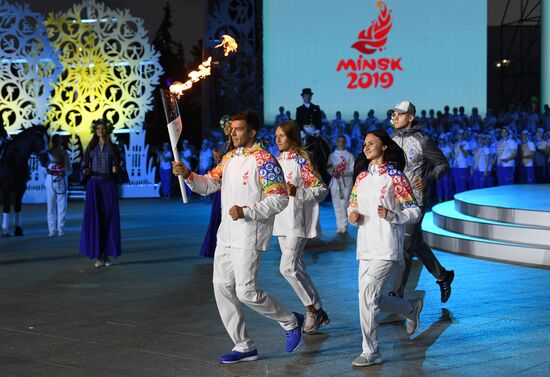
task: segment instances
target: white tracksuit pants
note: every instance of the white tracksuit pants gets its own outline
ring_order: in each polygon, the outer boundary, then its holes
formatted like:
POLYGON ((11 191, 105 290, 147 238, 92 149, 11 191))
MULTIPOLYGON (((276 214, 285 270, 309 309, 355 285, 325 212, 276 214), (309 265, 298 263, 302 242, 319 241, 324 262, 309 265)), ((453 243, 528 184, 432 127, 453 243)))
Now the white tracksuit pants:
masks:
POLYGON ((344 186, 342 179, 341 182, 341 189, 336 180, 331 186, 330 191, 337 224, 337 233, 346 233, 348 221, 347 216, 347 209, 352 188, 352 185, 344 186))
POLYGON ((61 235, 64 233, 65 220, 67 207, 67 177, 58 177, 47 174, 45 179, 45 183, 47 204, 47 217, 49 233, 51 235, 57 233, 61 235))
POLYGON ((216 302, 223 323, 230 337, 236 346, 232 349, 241 352, 248 352, 257 348, 247 333, 244 320, 244 316, 239 303, 243 303, 268 318, 277 321, 286 331, 298 327, 296 316, 285 308, 277 301, 265 292, 256 288, 256 279, 259 267, 261 251, 226 247, 218 244, 215 251, 213 271, 213 285, 216 302))
POLYGON ((367 355, 379 352, 378 326, 379 322, 379 315, 381 311, 399 313, 406 316, 412 311, 412 306, 409 301, 398 297, 382 294, 385 284, 391 284, 393 276, 392 275, 398 268, 398 262, 394 261, 380 260, 359 260, 359 303, 360 321, 363 339, 362 346, 362 354, 367 355))
POLYGON ((308 239, 302 238, 281 236, 278 237, 281 250, 280 272, 285 278, 294 290, 302 302, 304 306, 313 305, 317 310, 322 307, 318 293, 313 283, 306 270, 306 265, 303 256, 303 251, 308 239))

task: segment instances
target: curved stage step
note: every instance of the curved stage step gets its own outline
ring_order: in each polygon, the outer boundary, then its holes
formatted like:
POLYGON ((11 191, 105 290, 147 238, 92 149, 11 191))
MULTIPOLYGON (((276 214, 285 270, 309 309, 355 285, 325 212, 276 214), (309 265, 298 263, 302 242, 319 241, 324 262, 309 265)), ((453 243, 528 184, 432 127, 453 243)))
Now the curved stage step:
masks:
POLYGON ((512 185, 473 190, 457 194, 454 197, 457 211, 466 215, 496 221, 518 224, 550 227, 550 184, 532 184, 530 185, 512 185))
POLYGON ((444 251, 508 262, 550 267, 550 185, 513 185, 474 190, 455 195, 455 200, 434 206, 433 211, 426 214, 422 226, 426 241, 431 247, 444 251))
POLYGON ((550 241, 550 227, 539 227, 488 220, 466 215, 457 211, 453 200, 434 206, 432 210, 434 224, 443 229, 452 232, 474 237, 483 238, 499 241, 515 243, 519 242, 523 244, 550 248, 547 243, 550 241))
POLYGON ((434 224, 433 213, 431 212, 425 214, 422 226, 424 234, 424 239, 431 248, 454 253, 506 262, 526 264, 541 266, 550 266, 550 248, 543 248, 519 243, 515 243, 496 241, 477 237, 473 237, 445 230, 434 224))

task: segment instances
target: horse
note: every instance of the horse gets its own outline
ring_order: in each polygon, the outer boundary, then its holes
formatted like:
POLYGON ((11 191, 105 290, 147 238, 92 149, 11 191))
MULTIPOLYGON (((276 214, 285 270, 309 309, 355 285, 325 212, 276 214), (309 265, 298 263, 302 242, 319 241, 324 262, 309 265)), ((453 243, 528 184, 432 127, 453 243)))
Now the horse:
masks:
POLYGON ((3 216, 1 237, 6 237, 10 235, 8 231, 8 219, 11 206, 11 197, 14 196, 14 209, 16 217, 15 230, 14 234, 17 236, 23 236, 23 231, 19 223, 21 209, 22 199, 27 187, 27 182, 29 178, 29 171, 28 160, 32 153, 39 153, 44 152, 47 146, 47 133, 45 127, 41 126, 33 126, 23 131, 7 141, 1 154, 0 163, 0 201, 2 205, 3 216))

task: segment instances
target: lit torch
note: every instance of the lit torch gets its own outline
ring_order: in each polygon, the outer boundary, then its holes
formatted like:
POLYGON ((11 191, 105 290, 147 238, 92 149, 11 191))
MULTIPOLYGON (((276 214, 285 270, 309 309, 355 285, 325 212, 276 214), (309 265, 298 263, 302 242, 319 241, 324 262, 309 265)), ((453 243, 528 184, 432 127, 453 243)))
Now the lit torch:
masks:
MULTIPOLYGON (((174 93, 178 98, 183 95, 183 91, 188 90, 193 86, 193 84, 210 75, 211 73, 211 69, 212 57, 210 57, 201 63, 197 69, 198 70, 193 71, 188 74, 189 79, 184 83, 176 82, 170 86, 170 92, 174 93)), ((224 52, 224 56, 228 56, 231 52, 236 52, 238 46, 235 39, 227 35, 222 35, 222 42, 214 47, 217 48, 222 47, 224 52)))
MULTIPOLYGON (((188 74, 189 79, 184 83, 176 82, 170 86, 169 91, 161 89, 161 96, 167 120, 167 125, 172 151, 175 161, 180 162, 177 146, 182 130, 182 123, 177 101, 183 94, 184 91, 188 90, 197 82, 211 74, 211 69, 212 57, 210 57, 200 64, 197 70, 193 71, 188 74)), ((222 47, 224 52, 224 56, 228 56, 231 52, 236 52, 238 46, 234 38, 227 35, 222 35, 222 42, 214 47, 217 48, 222 47)), ((178 176, 179 183, 182 197, 184 204, 188 202, 183 176, 178 176)))

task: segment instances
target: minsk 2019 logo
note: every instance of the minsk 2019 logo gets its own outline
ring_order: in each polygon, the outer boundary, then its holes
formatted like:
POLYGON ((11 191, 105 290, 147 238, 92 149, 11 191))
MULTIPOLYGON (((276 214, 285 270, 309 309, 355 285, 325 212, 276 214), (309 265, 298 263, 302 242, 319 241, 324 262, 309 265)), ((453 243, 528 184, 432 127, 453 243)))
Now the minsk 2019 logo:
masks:
POLYGON ((377 19, 371 23, 368 29, 360 31, 356 42, 351 47, 357 50, 361 53, 357 59, 341 59, 337 65, 336 72, 343 70, 347 72, 348 82, 347 89, 353 89, 360 88, 365 89, 373 87, 388 88, 392 86, 394 82, 393 71, 403 71, 401 64, 401 58, 385 58, 365 57, 361 54, 371 55, 378 51, 383 51, 388 39, 388 35, 392 27, 391 13, 383 2, 379 1, 376 6, 380 9, 377 19))

